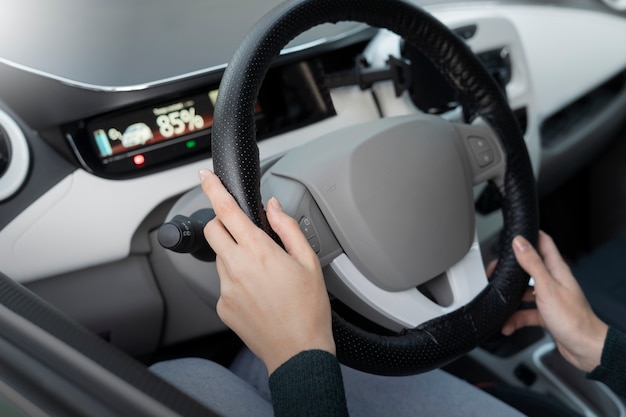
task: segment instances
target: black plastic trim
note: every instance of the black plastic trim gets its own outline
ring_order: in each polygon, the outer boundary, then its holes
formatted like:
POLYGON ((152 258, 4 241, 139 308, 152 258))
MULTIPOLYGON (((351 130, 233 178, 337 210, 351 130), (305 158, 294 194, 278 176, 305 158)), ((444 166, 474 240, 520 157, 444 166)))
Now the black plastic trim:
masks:
POLYGON ((541 195, 547 194, 562 184, 573 174, 590 161, 611 141, 612 137, 624 123, 623 113, 626 106, 626 70, 624 70, 547 119, 540 128, 542 148, 538 187, 541 195))

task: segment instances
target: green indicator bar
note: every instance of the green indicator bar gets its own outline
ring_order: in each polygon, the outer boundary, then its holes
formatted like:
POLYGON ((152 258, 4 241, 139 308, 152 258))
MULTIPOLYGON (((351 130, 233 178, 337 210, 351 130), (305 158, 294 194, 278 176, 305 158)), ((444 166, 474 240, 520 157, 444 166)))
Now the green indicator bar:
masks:
POLYGON ((196 147, 197 146, 197 142, 194 140, 188 140, 185 145, 187 149, 192 149, 196 147))

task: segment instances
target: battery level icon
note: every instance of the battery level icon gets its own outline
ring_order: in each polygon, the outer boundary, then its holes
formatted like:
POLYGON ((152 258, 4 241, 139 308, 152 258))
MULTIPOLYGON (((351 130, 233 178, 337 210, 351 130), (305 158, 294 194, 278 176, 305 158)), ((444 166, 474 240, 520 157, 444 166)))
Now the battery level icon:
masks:
POLYGON ((102 157, 111 156, 113 153, 108 137, 106 133, 103 129, 98 129, 93 132, 94 139, 102 157))

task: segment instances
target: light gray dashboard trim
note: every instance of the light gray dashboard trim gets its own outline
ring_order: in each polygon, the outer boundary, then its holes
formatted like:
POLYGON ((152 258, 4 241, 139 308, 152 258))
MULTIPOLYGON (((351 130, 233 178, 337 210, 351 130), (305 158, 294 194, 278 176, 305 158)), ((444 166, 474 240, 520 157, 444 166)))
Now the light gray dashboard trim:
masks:
MULTIPOLYGON (((30 205, 0 231, 0 263, 3 273, 20 282, 26 282, 122 259, 128 256, 133 235, 146 216, 157 206, 167 199, 185 192, 198 184, 197 173, 202 168, 212 168, 212 159, 206 159, 180 167, 133 179, 121 181, 109 180, 94 176, 82 170, 76 170, 67 176, 30 205), (58 244, 61 236, 64 244, 58 244)), ((324 134, 352 124, 377 118, 378 114, 370 96, 355 86, 332 92, 333 99, 338 115, 299 130, 296 135, 288 133, 262 141, 259 145, 261 159, 269 158, 303 144, 324 134)))

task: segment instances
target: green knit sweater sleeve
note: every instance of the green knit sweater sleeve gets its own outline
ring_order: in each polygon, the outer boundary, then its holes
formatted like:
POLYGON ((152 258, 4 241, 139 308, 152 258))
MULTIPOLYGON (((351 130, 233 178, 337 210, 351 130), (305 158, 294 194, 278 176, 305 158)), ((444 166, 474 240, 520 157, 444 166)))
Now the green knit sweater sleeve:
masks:
POLYGON ((275 370, 270 377, 269 382, 275 417, 299 416, 336 417, 348 415, 342 377, 338 361, 331 353, 320 350, 312 350, 299 353, 275 370))
POLYGON ((626 334, 612 327, 609 327, 602 353, 601 360, 601 364, 593 370, 587 376, 588 378, 602 382, 612 389, 618 396, 626 397, 626 334))

